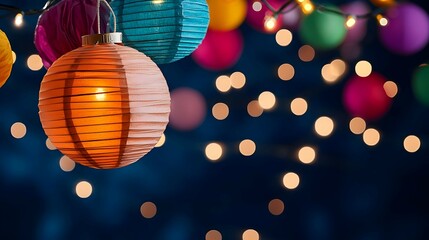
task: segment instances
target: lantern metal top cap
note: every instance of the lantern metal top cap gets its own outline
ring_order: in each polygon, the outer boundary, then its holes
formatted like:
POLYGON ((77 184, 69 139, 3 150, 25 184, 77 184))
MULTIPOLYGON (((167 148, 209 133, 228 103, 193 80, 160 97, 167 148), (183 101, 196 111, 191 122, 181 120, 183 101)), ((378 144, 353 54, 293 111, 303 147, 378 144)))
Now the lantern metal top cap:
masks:
POLYGON ((82 46, 92 45, 101 44, 121 44, 122 42, 122 33, 120 32, 112 32, 114 33, 95 34, 82 36, 82 46))

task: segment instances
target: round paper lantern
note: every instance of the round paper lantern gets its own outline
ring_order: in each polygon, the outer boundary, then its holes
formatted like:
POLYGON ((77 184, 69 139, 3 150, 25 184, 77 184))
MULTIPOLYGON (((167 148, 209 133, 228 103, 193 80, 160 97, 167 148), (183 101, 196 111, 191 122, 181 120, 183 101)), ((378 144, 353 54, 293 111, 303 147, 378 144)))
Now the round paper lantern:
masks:
MULTIPOLYGON (((246 22, 253 28, 258 31, 266 33, 273 33, 278 31, 282 26, 282 15, 278 16, 273 22, 273 26, 269 29, 265 24, 268 17, 269 19, 272 15, 272 12, 267 8, 265 4, 259 2, 261 7, 262 8, 254 7, 255 1, 248 1, 247 8, 248 13, 246 18, 246 22)), ((267 0, 275 9, 279 9, 283 5, 284 1, 274 0, 267 0)))
POLYGON ((383 76, 377 73, 373 73, 366 78, 360 77, 355 75, 347 82, 344 90, 343 97, 344 104, 348 112, 353 116, 360 117, 366 120, 376 120, 382 117, 389 110, 392 100, 387 95, 384 89, 384 84, 386 80, 383 76))
MULTIPOLYGON (((359 42, 365 37, 367 30, 367 18, 356 18, 356 23, 352 27, 348 29, 344 42, 345 43, 354 43, 359 42)), ((371 10, 369 6, 365 2, 359 1, 355 1, 342 6, 341 9, 344 12, 351 15, 360 15, 367 14, 371 10)))
POLYGON ((155 63, 146 56, 134 49, 111 43, 116 41, 119 33, 92 36, 84 38, 84 46, 65 54, 50 67, 42 81, 39 98, 39 115, 44 131, 51 141, 62 153, 78 163, 92 168, 107 169, 122 167, 137 161, 152 149, 158 141, 166 127, 168 120, 170 108, 170 100, 168 88, 163 75, 155 63))
POLYGON ((170 126, 178 130, 186 131, 194 129, 198 127, 204 120, 206 113, 206 103, 204 97, 197 91, 190 88, 179 88, 171 92, 171 107, 170 122, 170 126))
POLYGON ((209 29, 221 31, 228 31, 233 30, 239 27, 243 22, 246 16, 246 0, 207 0, 210 12, 210 20, 209 29))
POLYGON ((413 77, 413 80, 412 85, 414 93, 418 101, 424 105, 429 106, 429 65, 425 65, 420 67, 416 70, 416 71, 413 77))
MULTIPOLYGON (((343 41, 346 35, 345 21, 344 17, 334 13, 323 11, 313 11, 310 15, 304 16, 301 22, 300 28, 300 32, 302 40, 306 43, 312 46, 317 49, 322 50, 329 50, 338 47, 343 41)), ((338 10, 338 9, 331 7, 331 9, 338 10)))
POLYGON ((403 4, 398 4, 393 7, 388 9, 386 16, 388 23, 385 27, 380 27, 379 35, 382 43, 387 49, 394 53, 402 55, 411 55, 423 49, 426 45, 429 39, 429 18, 425 11, 417 5, 410 3, 401 3, 403 4))
POLYGON ((193 59, 202 67, 209 70, 216 71, 224 70, 229 68, 233 66, 239 59, 241 55, 243 48, 243 38, 240 31, 238 30, 226 31, 217 31, 209 30, 205 38, 202 43, 192 55, 193 59))
MULTIPOLYGON (((98 28, 97 23, 97 1, 91 0, 63 0, 47 10, 40 16, 35 29, 34 44, 44 64, 45 68, 49 68, 54 61, 64 54, 81 46, 82 45, 81 36, 97 33, 98 28)), ((100 27, 101 33, 105 33, 109 19, 109 13, 107 8, 102 4, 100 7, 100 27)))
POLYGON ((5 83, 9 77, 10 75, 13 63, 13 59, 11 47, 8 39, 6 35, 3 31, 0 30, 0 87, 2 87, 5 83))
POLYGON ((206 33, 209 21, 209 14, 207 4, 205 0, 142 0, 138 1, 132 0, 113 0, 111 5, 117 18, 117 30, 123 33, 123 40, 124 44, 143 52, 158 64, 164 64, 173 62, 181 59, 189 55, 196 49, 203 39, 206 33))
POLYGON ((393 6, 395 4, 395 0, 370 0, 372 4, 376 5, 375 6, 384 8, 393 6))

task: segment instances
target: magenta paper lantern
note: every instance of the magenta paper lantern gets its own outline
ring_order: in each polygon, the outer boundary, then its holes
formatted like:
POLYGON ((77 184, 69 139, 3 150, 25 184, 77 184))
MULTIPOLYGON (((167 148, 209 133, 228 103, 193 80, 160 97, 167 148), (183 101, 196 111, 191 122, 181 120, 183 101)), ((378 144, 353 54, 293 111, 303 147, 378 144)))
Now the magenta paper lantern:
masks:
POLYGON ((207 109, 205 100, 203 96, 198 91, 188 88, 183 87, 174 90, 171 94, 171 101, 170 126, 178 130, 187 131, 194 129, 201 125, 205 118, 207 109))
POLYGON ((205 38, 200 46, 194 52, 192 56, 196 63, 207 70, 218 71, 224 70, 229 68, 236 64, 241 56, 243 49, 243 38, 240 31, 238 30, 226 31, 220 31, 208 30, 205 38))
MULTIPOLYGON (((356 22, 355 25, 348 29, 344 42, 345 43, 354 43, 359 42, 365 37, 367 30, 367 18, 356 18, 356 22)), ((341 10, 346 13, 352 16, 363 15, 364 15, 370 12, 370 7, 364 2, 360 1, 356 1, 344 5, 340 7, 341 10)))
MULTIPOLYGON (((273 33, 278 31, 282 26, 282 16, 277 17, 274 27, 271 29, 267 29, 265 26, 265 22, 266 18, 272 16, 272 12, 260 1, 248 1, 248 5, 246 21, 250 26, 257 30, 261 32, 268 33, 273 33), (260 9, 258 8, 254 9, 254 2, 258 2, 262 8, 260 9)), ((276 9, 278 9, 283 5, 284 1, 278 0, 268 0, 269 3, 276 9)))
POLYGON ((355 117, 360 117, 366 120, 377 120, 386 114, 390 107, 392 99, 388 97, 384 89, 384 84, 387 80, 382 75, 373 72, 372 74, 367 77, 354 76, 350 78, 345 87, 343 94, 343 100, 345 107, 349 114, 355 117))
MULTIPOLYGON (((88 35, 97 33, 97 19, 96 15, 97 11, 97 1, 93 0, 63 0, 49 9, 40 16, 35 30, 34 43, 44 64, 45 68, 49 68, 53 62, 66 53, 79 47, 82 45, 81 38, 84 35, 88 35)), ((102 3, 100 10, 101 33, 106 33, 107 25, 109 21, 109 11, 102 3)))
POLYGON ((388 9, 386 16, 388 23, 385 27, 380 27, 379 36, 382 43, 387 49, 394 53, 402 55, 410 55, 419 51, 425 47, 429 39, 429 18, 427 14, 423 9, 416 5, 411 3, 400 3, 388 9))

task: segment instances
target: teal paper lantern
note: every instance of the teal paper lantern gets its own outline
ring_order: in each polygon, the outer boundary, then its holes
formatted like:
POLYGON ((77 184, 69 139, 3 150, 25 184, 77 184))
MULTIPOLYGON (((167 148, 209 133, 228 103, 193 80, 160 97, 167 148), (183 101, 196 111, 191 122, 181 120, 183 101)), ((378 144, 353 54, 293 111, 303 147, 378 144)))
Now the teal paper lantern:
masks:
POLYGON ((209 22, 209 12, 207 4, 205 0, 115 0, 110 2, 117 19, 117 31, 123 33, 123 43, 128 46, 137 49, 145 54, 158 64, 164 64, 173 62, 181 59, 189 55, 199 46, 206 34, 209 22))
POLYGON ((414 74, 413 79, 412 85, 414 93, 418 101, 424 105, 428 107, 429 107, 429 65, 424 65, 420 67, 419 67, 414 74))
MULTIPOLYGON (((343 16, 327 11, 314 11, 309 15, 304 17, 301 22, 300 28, 300 32, 302 40, 306 43, 312 46, 317 49, 322 50, 329 50, 338 47, 342 43, 345 38, 347 31, 345 25, 345 19, 343 16)), ((333 10, 337 10, 339 9, 332 7, 328 7, 333 10)))

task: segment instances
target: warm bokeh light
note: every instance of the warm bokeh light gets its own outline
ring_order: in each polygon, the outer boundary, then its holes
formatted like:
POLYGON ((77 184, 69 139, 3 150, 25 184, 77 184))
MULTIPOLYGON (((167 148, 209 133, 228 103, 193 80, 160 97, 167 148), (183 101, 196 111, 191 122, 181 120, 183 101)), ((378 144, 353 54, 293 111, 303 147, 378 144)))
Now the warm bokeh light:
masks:
POLYGON ((205 154, 208 159, 212 161, 216 161, 220 159, 221 158, 223 153, 223 149, 221 145, 218 143, 211 143, 207 145, 205 149, 205 154))
POLYGON ((140 212, 143 217, 147 219, 150 219, 154 217, 157 213, 157 206, 152 202, 144 202, 140 207, 140 212))
POLYGON ((258 101, 256 100, 252 100, 247 106, 247 111, 249 115, 253 117, 257 117, 261 116, 263 112, 263 108, 260 106, 258 101))
POLYGON ((378 144, 380 140, 380 133, 376 129, 370 128, 366 130, 365 130, 363 134, 363 139, 366 145, 367 144, 369 146, 374 146, 378 144))
POLYGON ((255 230, 253 229, 249 229, 245 231, 244 232, 242 235, 242 240, 258 240, 260 239, 259 237, 259 233, 255 230))
POLYGON ((262 10, 262 6, 263 7, 261 2, 257 1, 255 1, 252 5, 252 9, 256 12, 258 12, 262 10))
POLYGON ((359 117, 352 118, 349 124, 350 131, 356 135, 361 134, 366 130, 366 124, 365 120, 359 117))
POLYGON ((361 61, 360 61, 356 64, 355 69, 356 74, 361 77, 365 77, 369 76, 372 72, 372 66, 370 62, 363 60, 361 61))
POLYGON ((163 146, 164 145, 166 141, 166 137, 164 133, 163 133, 155 146, 156 147, 158 148, 163 146))
POLYGON ((219 231, 215 230, 211 230, 207 232, 205 236, 205 240, 222 240, 222 235, 219 231))
POLYGON ((316 157, 316 152, 314 148, 309 146, 305 146, 300 149, 299 148, 298 154, 298 158, 301 162, 305 164, 309 164, 313 163, 316 157))
POLYGON ((246 78, 245 75, 241 72, 235 72, 230 75, 231 86, 236 89, 240 89, 243 88, 246 82, 246 78))
POLYGON ((92 192, 93 191, 92 186, 89 182, 85 181, 81 181, 76 185, 75 190, 76 194, 81 198, 89 198, 87 197, 91 196, 92 192))
POLYGON ((43 63, 41 57, 37 54, 32 54, 34 55, 30 55, 27 60, 27 65, 29 69, 33 71, 37 71, 43 68, 43 63))
POLYGON ((270 201, 268 205, 268 209, 271 214, 276 216, 281 215, 284 211, 284 202, 282 200, 278 199, 274 199, 270 201))
POLYGON ((299 58, 304 62, 308 62, 312 61, 315 57, 315 52, 314 48, 309 45, 304 45, 299 49, 298 54, 299 58))
POLYGON ((301 5, 301 9, 304 14, 307 15, 311 14, 314 10, 314 6, 312 2, 309 0, 305 0, 303 1, 302 1, 301 5))
POLYGON ((383 86, 386 93, 390 98, 394 98, 398 93, 398 87, 396 83, 392 81, 387 81, 383 86))
POLYGON ((241 141, 239 145, 239 149, 240 153, 244 156, 250 156, 254 154, 256 150, 256 145, 253 141, 249 139, 244 139, 246 140, 241 141))
POLYGON ((16 62, 16 54, 13 50, 12 53, 13 64, 14 63, 16 62))
POLYGON ((280 66, 279 66, 278 70, 278 74, 279 78, 285 81, 291 80, 294 76, 295 75, 295 71, 294 67, 290 64, 285 63, 280 66))
POLYGON ((300 182, 300 178, 299 177, 296 173, 291 172, 287 172, 283 177, 283 185, 288 189, 292 189, 290 190, 297 188, 300 182))
POLYGON ((23 138, 26 134, 27 133, 27 129, 25 125, 26 124, 24 124, 20 122, 17 122, 12 125, 10 130, 11 132, 11 134, 14 138, 19 139, 23 138))
POLYGON ((224 103, 217 103, 213 106, 212 111, 212 115, 213 115, 215 119, 219 120, 223 120, 227 118, 229 114, 229 106, 224 103))
POLYGON ((22 13, 17 13, 15 16, 14 23, 16 27, 21 27, 23 24, 23 17, 24 17, 22 13))
POLYGON ((330 67, 331 73, 339 78, 345 74, 347 70, 347 65, 345 61, 340 59, 335 59, 331 62, 330 67))
POLYGON ((301 98, 296 98, 291 102, 290 106, 292 113, 297 116, 301 116, 305 114, 307 112, 308 106, 307 102, 305 99, 301 98))
POLYGON ((45 142, 46 147, 50 150, 56 150, 56 148, 52 143, 48 137, 45 142))
POLYGON ((333 73, 331 69, 331 64, 326 64, 322 67, 321 72, 322 77, 326 83, 333 83, 337 81, 338 77, 335 75, 333 73))
POLYGON ((276 103, 276 99, 275 95, 271 92, 267 91, 265 91, 261 93, 258 98, 258 102, 261 108, 266 109, 264 110, 269 110, 273 108, 274 107, 276 103))
POLYGON ((410 135, 405 138, 403 144, 405 150, 410 153, 414 153, 418 151, 420 149, 421 143, 420 139, 416 136, 414 135, 410 135))
POLYGON ((264 23, 264 27, 267 31, 271 31, 276 27, 277 21, 275 17, 271 16, 267 16, 265 19, 264 23))
POLYGON ((347 28, 353 28, 351 27, 355 26, 356 22, 356 17, 352 16, 348 16, 346 20, 346 23, 345 24, 347 28))
POLYGON ((73 171, 76 165, 76 163, 68 157, 66 156, 62 156, 59 161, 59 165, 62 171, 63 170, 65 172, 69 172, 73 171))
POLYGON ((378 22, 379 22, 379 25, 383 27, 386 26, 387 26, 388 22, 388 19, 383 16, 382 14, 378 14, 376 17, 378 22))
POLYGON ((334 123, 332 119, 326 116, 321 116, 323 117, 318 118, 315 123, 314 128, 316 132, 319 136, 326 137, 332 134, 332 133, 334 129, 334 123))
POLYGON ((216 80, 215 85, 216 83, 216 88, 221 92, 227 92, 231 89, 232 85, 231 84, 231 80, 228 76, 224 75, 220 75, 216 80))
POLYGON ((292 32, 286 29, 280 29, 276 34, 276 40, 277 44, 284 47, 289 45, 292 41, 293 37, 292 32))

